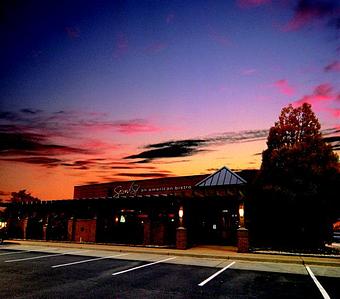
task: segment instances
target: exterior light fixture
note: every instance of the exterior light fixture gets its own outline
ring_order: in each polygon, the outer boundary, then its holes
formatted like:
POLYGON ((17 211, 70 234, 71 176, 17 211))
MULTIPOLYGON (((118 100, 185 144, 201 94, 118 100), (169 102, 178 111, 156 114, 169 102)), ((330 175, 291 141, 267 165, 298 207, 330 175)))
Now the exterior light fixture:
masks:
POLYGON ((121 215, 120 219, 120 223, 125 223, 126 221, 125 217, 122 215, 121 215))
POLYGON ((244 227, 245 223, 244 216, 244 204, 242 204, 244 203, 240 204, 239 209, 239 221, 240 227, 244 227))
POLYGON ((179 218, 179 226, 182 227, 183 227, 183 219, 184 211, 182 206, 181 206, 178 212, 179 218))
POLYGON ((182 218, 183 218, 184 212, 183 207, 180 207, 179 211, 178 212, 179 217, 182 218))
POLYGON ((239 213, 240 217, 244 217, 244 208, 242 205, 239 209, 239 213))

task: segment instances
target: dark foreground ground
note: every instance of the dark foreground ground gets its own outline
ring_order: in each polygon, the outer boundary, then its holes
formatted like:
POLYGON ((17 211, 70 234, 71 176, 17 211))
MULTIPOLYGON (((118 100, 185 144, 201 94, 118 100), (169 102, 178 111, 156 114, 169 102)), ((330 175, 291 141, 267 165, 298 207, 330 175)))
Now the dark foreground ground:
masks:
MULTIPOLYGON (((91 252, 86 256, 85 251, 80 253, 67 249, 50 252, 24 251, 5 249, 0 248, 0 298, 7 298, 171 298, 324 298, 314 281, 301 264, 293 267, 302 267, 292 271, 291 265, 264 265, 260 263, 250 265, 253 270, 246 270, 241 268, 247 268, 247 261, 238 266, 241 262, 236 263, 202 286, 199 284, 231 262, 231 260, 220 261, 220 265, 216 261, 215 266, 193 266, 192 264, 204 264, 202 260, 186 259, 177 258, 113 276, 113 273, 171 258, 171 256, 153 256, 129 254, 115 258, 110 258, 53 268, 53 266, 102 257, 91 252), (275 271, 265 271, 266 267, 269 269, 277 267, 275 271)), ((331 298, 340 298, 340 278, 335 275, 316 275, 317 279, 331 298)), ((337 273, 337 268, 329 270, 319 267, 317 273, 337 273)), ((122 254, 110 252, 110 256, 122 254)))

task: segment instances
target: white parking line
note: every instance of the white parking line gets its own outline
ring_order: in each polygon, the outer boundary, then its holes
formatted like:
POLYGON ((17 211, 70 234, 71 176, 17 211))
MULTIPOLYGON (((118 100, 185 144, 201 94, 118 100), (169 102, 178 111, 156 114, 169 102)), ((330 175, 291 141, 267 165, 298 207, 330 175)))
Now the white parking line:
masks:
POLYGON ((199 284, 197 285, 199 286, 203 286, 215 277, 230 267, 234 264, 236 263, 234 262, 231 263, 214 274, 209 277, 205 280, 203 281, 199 284))
POLYGON ((310 266, 305 266, 309 274, 318 288, 321 293, 323 297, 323 298, 328 299, 330 299, 330 297, 326 291, 323 287, 319 282, 315 276, 314 274, 309 267, 310 266))
POLYGON ((127 255, 130 253, 124 253, 126 254, 121 254, 109 256, 96 258, 84 260, 68 263, 62 264, 51 266, 52 268, 56 268, 68 266, 77 264, 91 262, 100 260, 113 258, 127 255))
POLYGON ((29 252, 31 252, 31 250, 26 250, 24 251, 10 252, 5 253, 1 253, 0 256, 7 255, 15 254, 19 254, 29 252))
POLYGON ((112 274, 113 276, 121 274, 135 270, 146 267, 160 263, 170 260, 174 259, 177 257, 172 257, 170 258, 169 258, 158 261, 143 265, 132 268, 125 270, 117 272, 116 272, 112 274))
POLYGON ((77 251, 69 252, 54 254, 47 255, 35 257, 32 257, 20 259, 9 260, 5 261, 6 263, 15 262, 30 260, 37 259, 45 258, 50 257, 65 255, 79 253, 86 252, 89 250, 84 250, 80 251, 77 251))

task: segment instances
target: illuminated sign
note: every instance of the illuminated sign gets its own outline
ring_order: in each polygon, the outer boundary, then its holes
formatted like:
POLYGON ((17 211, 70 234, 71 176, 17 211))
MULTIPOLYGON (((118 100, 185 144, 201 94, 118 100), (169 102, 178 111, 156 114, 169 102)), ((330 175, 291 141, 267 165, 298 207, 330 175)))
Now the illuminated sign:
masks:
POLYGON ((120 185, 114 188, 113 192, 113 196, 114 198, 118 198, 123 195, 126 196, 136 196, 138 191, 140 188, 141 187, 133 182, 130 186, 129 188, 125 188, 125 189, 120 185))
POLYGON ((188 185, 178 186, 172 186, 150 187, 142 187, 134 182, 130 185, 131 186, 125 187, 119 185, 114 188, 112 192, 112 197, 115 198, 119 198, 122 196, 136 196, 141 193, 144 194, 165 192, 165 193, 169 192, 178 191, 191 190, 192 186, 188 185))
POLYGON ((176 191, 187 190, 191 190, 192 188, 192 186, 186 185, 182 186, 175 186, 161 187, 147 188, 143 188, 142 187, 141 192, 152 192, 169 191, 176 191))

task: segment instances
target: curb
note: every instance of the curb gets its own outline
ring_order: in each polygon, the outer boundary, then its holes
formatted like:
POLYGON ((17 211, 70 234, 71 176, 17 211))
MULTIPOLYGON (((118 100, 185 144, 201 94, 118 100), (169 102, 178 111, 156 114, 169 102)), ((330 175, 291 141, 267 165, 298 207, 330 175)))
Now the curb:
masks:
POLYGON ((214 253, 213 250, 203 249, 204 252, 190 252, 190 249, 184 250, 159 248, 141 247, 134 247, 115 245, 90 244, 84 243, 83 244, 77 243, 71 243, 38 241, 10 240, 5 242, 14 245, 40 246, 51 247, 86 249, 123 252, 136 253, 145 253, 152 254, 199 258, 207 258, 229 260, 256 262, 284 263, 288 264, 313 265, 325 266, 340 267, 340 258, 316 257, 311 257, 299 255, 293 256, 271 254, 255 253, 239 253, 228 251, 224 254, 218 253, 214 253))

